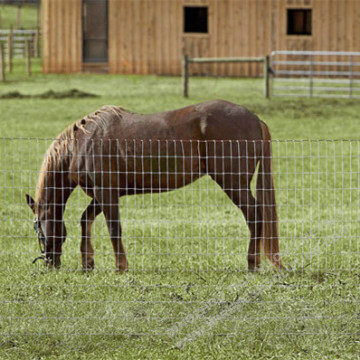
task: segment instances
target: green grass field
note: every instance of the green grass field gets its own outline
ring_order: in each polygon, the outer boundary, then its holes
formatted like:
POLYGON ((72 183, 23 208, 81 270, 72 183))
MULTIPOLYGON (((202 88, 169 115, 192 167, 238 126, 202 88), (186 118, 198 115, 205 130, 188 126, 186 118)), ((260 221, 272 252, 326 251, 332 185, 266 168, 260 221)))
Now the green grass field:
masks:
POLYGON ((358 126, 360 103, 353 100, 264 98, 262 79, 191 78, 190 99, 181 97, 181 80, 177 77, 94 75, 42 75, 38 63, 34 64, 33 77, 25 78, 25 64, 17 60, 14 74, 8 75, 6 83, 0 83, 0 97, 16 91, 25 95, 37 95, 50 91, 63 92, 74 89, 98 95, 93 98, 42 99, 33 97, 0 99, 0 213, 0 293, 0 359, 336 359, 357 359, 360 353, 359 264, 359 232, 360 167, 358 126), (248 273, 246 269, 247 230, 243 218, 217 185, 206 176, 188 187, 171 193, 122 198, 121 207, 124 241, 129 257, 130 271, 123 275, 116 274, 110 241, 101 215, 94 225, 97 271, 85 274, 81 271, 79 218, 89 199, 78 190, 72 195, 65 216, 69 236, 63 248, 62 270, 46 271, 40 262, 32 266, 31 260, 38 255, 37 241, 32 226, 32 216, 25 202, 25 193, 34 194, 38 172, 46 148, 52 139, 69 124, 105 104, 121 105, 136 112, 150 113, 172 109, 215 98, 223 98, 248 107, 269 125, 273 138, 275 182, 279 207, 281 246, 285 264, 293 270, 278 273, 266 262, 259 273, 248 273), (301 139, 329 139, 338 141, 283 141, 301 139))
POLYGON ((0 15, 1 19, 0 28, 4 29, 8 29, 12 26, 15 29, 20 28, 23 29, 36 29, 38 25, 37 18, 38 20, 38 10, 36 5, 23 5, 21 9, 21 22, 20 27, 18 27, 18 6, 10 5, 0 5, 0 15))

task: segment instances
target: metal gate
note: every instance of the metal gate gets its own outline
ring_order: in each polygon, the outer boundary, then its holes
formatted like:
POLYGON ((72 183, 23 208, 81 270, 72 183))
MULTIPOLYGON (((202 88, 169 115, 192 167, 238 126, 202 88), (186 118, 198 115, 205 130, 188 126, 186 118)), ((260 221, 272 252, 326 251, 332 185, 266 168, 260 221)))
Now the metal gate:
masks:
POLYGON ((360 98, 360 52, 309 51, 272 51, 270 58, 270 64, 273 77, 272 78, 271 92, 273 96, 321 97, 354 98, 360 98))
POLYGON ((39 43, 40 31, 36 29, 18 30, 20 29, 12 30, 4 29, 0 29, 0 43, 4 43, 6 54, 8 53, 9 43, 12 50, 12 56, 17 58, 21 57, 25 57, 25 47, 26 41, 30 41, 30 48, 31 56, 39 57, 39 43))

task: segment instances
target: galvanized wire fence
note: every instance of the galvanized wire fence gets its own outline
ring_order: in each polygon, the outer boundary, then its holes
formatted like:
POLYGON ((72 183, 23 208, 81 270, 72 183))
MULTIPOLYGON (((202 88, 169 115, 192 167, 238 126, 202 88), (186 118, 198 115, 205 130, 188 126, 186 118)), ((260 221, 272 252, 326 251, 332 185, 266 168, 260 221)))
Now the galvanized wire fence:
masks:
MULTIPOLYGON (((280 281, 269 262, 262 259, 263 277, 248 279, 244 284, 237 282, 236 277, 247 272, 247 255, 250 236, 243 214, 220 186, 221 179, 230 175, 229 189, 234 189, 238 175, 233 168, 221 166, 229 159, 235 162, 251 163, 253 155, 249 157, 257 142, 224 141, 212 142, 152 140, 152 155, 144 151, 144 140, 127 140, 127 151, 120 151, 116 160, 123 165, 119 172, 107 171, 112 176, 128 179, 120 184, 123 191, 119 206, 123 240, 129 264, 127 275, 116 275, 114 253, 105 219, 99 214, 92 227, 95 268, 93 277, 83 277, 84 253, 92 253, 88 247, 80 249, 81 229, 80 219, 91 199, 78 186, 69 197, 64 215, 67 233, 59 270, 50 271, 42 260, 32 263, 40 254, 38 240, 47 236, 44 224, 34 223, 34 217, 26 202, 26 193, 35 198, 43 157, 52 140, 39 139, 0 139, 0 246, 2 334, 80 334, 86 323, 97 323, 99 328, 89 327, 87 335, 128 333, 182 335, 176 345, 179 349, 216 326, 218 333, 235 334, 241 332, 237 325, 220 329, 224 319, 232 320, 235 314, 251 305, 253 310, 260 306, 281 307, 285 305, 266 297, 275 285, 266 276, 267 271, 280 281), (210 177, 200 165, 199 146, 206 146, 209 152, 205 162, 218 165, 210 177), (229 302, 225 310, 204 321, 204 316, 224 300, 229 302), (225 288, 222 298, 213 301, 210 289, 225 288), (185 172, 181 162, 197 159, 192 172, 185 172), (216 153, 209 151, 215 147, 222 150, 216 153), (138 184, 151 184, 146 190, 138 184), (181 186, 186 176, 187 186, 181 186), (254 290, 247 295, 248 287, 254 290)), ((360 141, 272 141, 273 173, 277 201, 280 249, 286 273, 310 274, 310 279, 300 288, 306 290, 311 286, 311 274, 358 274, 360 269, 360 141)), ((329 298, 327 305, 335 307, 345 302, 358 310, 358 295, 350 292, 345 297, 329 298)), ((276 291, 286 293, 289 283, 280 283, 276 291)), ((271 321, 283 322, 286 316, 279 313, 271 321)), ((256 317, 256 312, 241 319, 246 322, 256 317)), ((252 179, 251 189, 255 197, 256 179, 252 179)), ((93 154, 79 161, 92 161, 93 154)), ((316 307, 319 299, 310 304, 316 307)), ((83 185, 90 195, 89 186, 83 185)), ((359 330, 348 329, 352 334, 359 330)))
POLYGON ((272 81, 272 96, 318 97, 360 98, 360 52, 311 51, 273 51, 270 57, 271 67, 273 76, 272 81))
MULTIPOLYGON (((188 154, 184 157, 174 153, 175 142, 171 141, 161 150, 168 149, 169 154, 157 152, 149 163, 149 155, 143 155, 144 147, 131 140, 128 145, 128 153, 119 155, 120 162, 126 158, 129 169, 121 169, 129 184, 121 184, 124 195, 136 192, 146 194, 122 196, 120 200, 120 212, 123 240, 126 245, 131 271, 154 270, 178 270, 207 271, 227 269, 237 270, 246 268, 245 264, 249 234, 243 215, 219 185, 199 167, 199 153, 188 154), (176 156, 178 165, 187 158, 196 157, 197 161, 193 168, 194 173, 185 173, 182 169, 168 168, 176 156), (152 165, 152 169, 144 167, 146 162, 152 165), (186 176, 188 185, 181 187, 186 176), (136 184, 129 179, 138 179, 136 184)), ((359 268, 359 211, 360 153, 358 141, 272 141, 273 171, 276 192, 281 252, 286 263, 297 269, 307 267, 312 270, 350 270, 359 268)), ((33 215, 26 203, 25 194, 30 193, 34 198, 43 156, 52 141, 25 139, 2 139, 0 151, 1 177, 1 268, 32 268, 31 261, 39 252, 36 234, 33 229, 33 215)), ((63 250, 63 269, 81 269, 80 244, 80 220, 83 212, 90 203, 90 198, 78 187, 70 196, 64 216, 67 232, 67 238, 63 250)), ((112 269, 114 257, 105 222, 102 214, 94 223, 92 234, 96 249, 95 256, 98 269, 112 269)), ((218 165, 215 177, 221 178, 231 174, 230 187, 241 184, 234 182, 240 175, 218 165)), ((217 142, 206 146, 225 148, 240 149, 240 142, 217 142)), ((244 154, 234 153, 228 156, 237 161, 248 161, 246 153, 255 143, 248 141, 244 154)), ((225 157, 216 158, 209 156, 208 160, 220 165, 225 161, 225 157)), ((177 147, 184 149, 189 142, 177 142, 177 147)), ((255 179, 252 180, 252 190, 255 197, 255 179)), ((153 150, 159 146, 153 140, 153 150)), ((193 147, 195 153, 199 143, 193 147)))

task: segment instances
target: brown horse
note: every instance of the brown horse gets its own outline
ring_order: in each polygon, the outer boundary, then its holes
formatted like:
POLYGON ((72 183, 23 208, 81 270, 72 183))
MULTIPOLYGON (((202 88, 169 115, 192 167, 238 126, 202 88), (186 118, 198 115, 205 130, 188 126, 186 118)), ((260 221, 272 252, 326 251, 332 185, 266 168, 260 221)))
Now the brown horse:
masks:
POLYGON ((119 197, 125 195, 173 190, 186 185, 207 174, 218 183, 233 202, 244 213, 250 233, 250 241, 247 258, 249 271, 260 267, 260 251, 262 246, 265 254, 278 269, 283 267, 280 258, 277 225, 277 215, 271 163, 271 138, 267 126, 255 115, 245 108, 223 100, 217 100, 197 104, 173 111, 149 115, 136 114, 116 106, 105 106, 71 125, 59 135, 47 151, 39 177, 35 201, 27 194, 27 202, 35 215, 35 227, 42 252, 42 257, 49 266, 59 267, 63 243, 66 237, 66 230, 63 219, 66 202, 77 184, 93 199, 81 217, 82 234, 81 243, 83 269, 94 269, 94 251, 91 242, 91 227, 97 215, 104 213, 115 255, 117 271, 125 271, 129 267, 121 237, 121 226, 119 218, 119 197), (259 162, 259 170, 256 186, 256 200, 252 194, 250 184, 259 162))

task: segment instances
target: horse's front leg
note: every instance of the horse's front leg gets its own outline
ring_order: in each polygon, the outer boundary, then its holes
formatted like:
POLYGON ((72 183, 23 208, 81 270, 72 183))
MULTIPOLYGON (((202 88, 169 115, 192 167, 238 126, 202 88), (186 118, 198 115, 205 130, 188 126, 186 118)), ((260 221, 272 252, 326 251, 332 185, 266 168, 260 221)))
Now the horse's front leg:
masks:
POLYGON ((121 226, 119 216, 119 195, 117 191, 111 191, 111 189, 102 188, 104 189, 96 189, 95 194, 96 198, 101 207, 101 209, 104 214, 109 232, 113 247, 116 261, 116 267, 119 272, 125 272, 128 268, 128 261, 127 261, 125 249, 122 242, 121 235, 121 226))
POLYGON ((81 219, 81 226, 82 230, 81 245, 82 265, 84 270, 94 269, 95 265, 94 260, 94 250, 91 241, 91 229, 92 225, 95 220, 96 216, 100 214, 102 210, 96 199, 93 199, 86 209, 83 213, 81 219))

